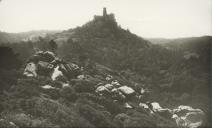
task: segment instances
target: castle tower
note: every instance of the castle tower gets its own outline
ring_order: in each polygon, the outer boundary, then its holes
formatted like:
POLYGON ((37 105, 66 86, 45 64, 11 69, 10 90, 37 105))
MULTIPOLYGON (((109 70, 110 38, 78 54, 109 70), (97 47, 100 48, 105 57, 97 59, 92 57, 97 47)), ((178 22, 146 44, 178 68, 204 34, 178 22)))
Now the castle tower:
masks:
POLYGON ((103 15, 104 17, 107 16, 107 11, 105 6, 103 9, 103 15))

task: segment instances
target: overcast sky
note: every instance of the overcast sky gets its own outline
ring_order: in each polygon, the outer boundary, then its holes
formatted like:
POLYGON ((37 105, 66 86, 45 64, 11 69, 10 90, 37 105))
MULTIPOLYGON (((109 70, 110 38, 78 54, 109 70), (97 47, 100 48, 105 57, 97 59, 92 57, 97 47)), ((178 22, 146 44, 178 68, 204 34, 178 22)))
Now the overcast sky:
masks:
POLYGON ((93 18, 93 15, 101 15, 103 6, 107 7, 107 11, 115 14, 117 21, 123 28, 127 28, 132 32, 140 36, 145 37, 164 37, 169 38, 184 37, 193 36, 212 35, 212 0, 0 0, 0 31, 13 32, 21 32, 33 30, 42 30, 46 29, 51 30, 64 30, 78 26, 82 25, 93 18))

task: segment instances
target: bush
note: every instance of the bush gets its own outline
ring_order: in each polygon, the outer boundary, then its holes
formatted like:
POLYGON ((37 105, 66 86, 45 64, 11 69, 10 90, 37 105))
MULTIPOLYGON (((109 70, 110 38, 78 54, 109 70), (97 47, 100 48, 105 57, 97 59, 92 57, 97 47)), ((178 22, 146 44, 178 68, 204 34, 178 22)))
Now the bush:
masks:
POLYGON ((0 61, 1 59, 0 64, 0 68, 5 69, 15 69, 20 68, 21 64, 21 62, 18 58, 18 54, 16 54, 14 53, 12 48, 8 47, 2 47, 1 45, 0 50, 0 61))
MULTIPOLYGON (((5 113, 2 114, 2 115, 5 127, 8 126, 13 128, 16 127, 14 128, 21 127, 48 127, 59 128, 59 126, 51 123, 48 119, 38 118, 34 118, 30 115, 26 115, 25 113, 9 112, 5 113), (11 122, 15 124, 16 125, 12 125, 8 122, 11 122)), ((0 121, 0 127, 2 123, 0 121)))
POLYGON ((0 92, 4 91, 5 90, 9 90, 11 86, 17 83, 17 79, 20 75, 20 74, 19 72, 15 70, 11 70, 3 69, 0 68, 0 77, 1 75, 0 80, 0 92))
POLYGON ((117 115, 116 114, 124 112, 124 108, 119 105, 119 104, 114 102, 111 100, 104 97, 94 96, 96 95, 91 94, 87 93, 89 94, 84 94, 80 96, 84 97, 85 97, 85 98, 94 102, 105 107, 105 109, 113 115, 117 115))
POLYGON ((72 87, 65 87, 66 88, 62 88, 60 91, 61 98, 63 98, 71 102, 75 102, 78 97, 77 93, 75 91, 72 87))
POLYGON ((75 109, 71 106, 68 107, 59 103, 59 102, 50 99, 44 98, 35 98, 35 97, 28 101, 29 109, 26 111, 29 113, 33 116, 38 117, 42 117, 49 120, 49 121, 54 122, 54 124, 58 125, 61 127, 92 127, 92 126, 88 121, 81 117, 77 114, 75 109))
POLYGON ((15 125, 11 124, 11 122, 7 120, 4 119, 0 119, 0 127, 3 128, 19 128, 15 125))
POLYGON ((102 112, 95 109, 87 104, 79 104, 78 108, 79 110, 80 115, 82 116, 94 125, 94 126, 99 127, 114 127, 114 124, 111 123, 110 119, 107 118, 102 112))
POLYGON ((85 92, 83 93, 87 92, 92 93, 95 91, 94 84, 90 81, 84 80, 80 80, 79 82, 78 80, 74 86, 75 91, 79 93, 85 92))
POLYGON ((114 123, 119 127, 124 127, 124 121, 128 120, 130 118, 127 114, 123 113, 116 115, 113 120, 114 123))
POLYGON ((33 78, 29 78, 25 79, 20 79, 17 83, 17 85, 14 85, 11 91, 12 91, 13 96, 22 98, 27 98, 25 99, 35 96, 39 96, 40 94, 39 81, 33 78))
POLYGON ((45 89, 41 91, 46 94, 52 99, 59 99, 60 97, 60 93, 58 89, 45 89))
POLYGON ((130 128, 137 128, 141 127, 148 128, 154 128, 156 127, 156 123, 150 116, 143 114, 140 113, 136 111, 132 110, 133 111, 128 111, 127 114, 122 113, 115 116, 114 121, 119 127, 130 128))

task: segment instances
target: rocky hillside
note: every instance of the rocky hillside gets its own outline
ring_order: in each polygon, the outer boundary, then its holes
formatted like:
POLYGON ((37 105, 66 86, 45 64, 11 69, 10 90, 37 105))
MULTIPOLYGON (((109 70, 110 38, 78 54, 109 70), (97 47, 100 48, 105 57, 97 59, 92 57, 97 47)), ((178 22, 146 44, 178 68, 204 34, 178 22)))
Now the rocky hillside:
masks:
POLYGON ((123 76, 104 66, 97 63, 88 62, 88 64, 82 67, 73 63, 68 63, 54 55, 54 53, 47 51, 38 51, 36 54, 30 57, 23 72, 23 76, 18 78, 16 84, 11 86, 8 90, 4 90, 1 95, 1 104, 0 127, 7 127, 15 128, 22 127, 79 127, 147 127, 151 128, 160 127, 181 127, 182 124, 175 123, 181 116, 185 116, 190 121, 189 117, 196 120, 192 122, 185 122, 186 126, 192 125, 199 126, 203 125, 205 115, 202 110, 193 108, 188 106, 180 106, 173 109, 163 108, 156 102, 149 102, 146 97, 150 94, 147 87, 143 86, 139 86, 139 83, 135 84, 130 82, 123 76), (195 112, 195 116, 191 114, 195 112))

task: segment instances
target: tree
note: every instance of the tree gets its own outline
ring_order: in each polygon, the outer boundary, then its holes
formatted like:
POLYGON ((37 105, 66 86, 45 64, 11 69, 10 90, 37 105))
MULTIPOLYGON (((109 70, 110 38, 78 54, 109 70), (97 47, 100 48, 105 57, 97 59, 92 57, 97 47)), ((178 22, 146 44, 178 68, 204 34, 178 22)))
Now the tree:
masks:
POLYGON ((52 39, 49 43, 50 50, 55 53, 58 47, 57 43, 53 40, 52 39))
POLYGON ((4 46, 0 47, 0 68, 5 69, 16 69, 20 67, 21 66, 21 62, 18 58, 18 54, 16 54, 14 53, 12 48, 4 46))

